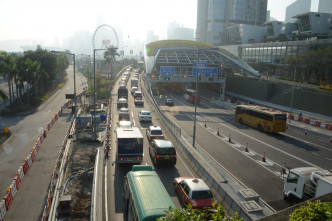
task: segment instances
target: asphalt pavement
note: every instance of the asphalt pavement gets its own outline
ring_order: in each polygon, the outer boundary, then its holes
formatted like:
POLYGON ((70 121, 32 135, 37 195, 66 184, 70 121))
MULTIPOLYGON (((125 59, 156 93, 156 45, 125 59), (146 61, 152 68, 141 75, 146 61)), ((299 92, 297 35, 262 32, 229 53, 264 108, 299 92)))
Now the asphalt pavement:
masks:
POLYGON ((27 173, 24 177, 17 193, 13 200, 12 204, 3 221, 10 220, 23 220, 30 221, 40 220, 42 215, 43 207, 48 193, 48 189, 54 168, 59 152, 72 118, 71 110, 65 109, 63 113, 56 122, 47 135, 41 146, 39 151, 27 173))

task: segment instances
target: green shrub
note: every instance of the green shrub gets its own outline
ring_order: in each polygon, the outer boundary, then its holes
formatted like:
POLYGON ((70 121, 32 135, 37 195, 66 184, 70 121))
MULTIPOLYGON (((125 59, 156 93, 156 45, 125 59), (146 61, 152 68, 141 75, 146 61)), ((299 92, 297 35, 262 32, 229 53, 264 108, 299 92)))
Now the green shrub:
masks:
POLYGON ((195 221, 203 221, 207 220, 216 221, 245 221, 236 213, 234 216, 230 217, 226 216, 225 210, 224 210, 223 206, 215 202, 213 204, 213 212, 208 213, 196 209, 192 209, 192 205, 190 203, 187 208, 188 209, 175 209, 169 208, 166 216, 156 219, 159 221, 188 221, 186 220, 195 221))
POLYGON ((300 221, 298 220, 313 221, 328 220, 328 212, 327 214, 328 208, 328 204, 325 202, 321 202, 317 200, 318 201, 312 202, 308 202, 306 206, 302 206, 301 208, 295 210, 290 216, 290 221, 300 221))
POLYGON ((61 89, 64 85, 64 83, 60 83, 59 85, 58 83, 58 88, 61 89))

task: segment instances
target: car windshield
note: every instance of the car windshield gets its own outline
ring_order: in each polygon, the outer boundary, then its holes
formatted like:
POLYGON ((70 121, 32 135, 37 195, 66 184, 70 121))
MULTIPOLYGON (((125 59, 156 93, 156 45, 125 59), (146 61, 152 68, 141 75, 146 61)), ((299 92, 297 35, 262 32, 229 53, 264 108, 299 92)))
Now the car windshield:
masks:
POLYGON ((156 135, 162 135, 162 131, 160 130, 153 130, 152 129, 151 134, 156 135))
POLYGON ((123 113, 128 113, 130 111, 127 109, 120 109, 120 112, 123 113))
POLYGON ((193 191, 192 194, 192 199, 204 199, 213 198, 212 194, 210 190, 204 190, 200 191, 193 191))

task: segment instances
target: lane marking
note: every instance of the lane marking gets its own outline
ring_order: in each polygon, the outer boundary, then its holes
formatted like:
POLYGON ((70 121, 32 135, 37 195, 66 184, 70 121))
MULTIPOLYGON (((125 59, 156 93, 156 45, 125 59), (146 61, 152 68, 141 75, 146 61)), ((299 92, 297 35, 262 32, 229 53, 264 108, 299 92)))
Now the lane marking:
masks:
POLYGON ((322 148, 323 149, 327 150, 332 152, 332 149, 330 149, 326 147, 322 146, 318 144, 313 143, 309 141, 308 141, 295 137, 291 135, 285 134, 287 133, 282 133, 283 135, 297 140, 311 145, 322 148))
POLYGON ((108 165, 107 161, 109 160, 106 159, 105 167, 104 171, 105 169, 105 186, 104 184, 105 188, 105 217, 106 215, 105 220, 108 221, 108 202, 107 198, 108 200, 107 194, 108 192, 107 185, 108 187, 107 182, 108 184, 107 180, 108 170, 107 164, 108 165))
MULTIPOLYGON (((262 141, 258 139, 248 135, 227 125, 225 124, 218 123, 218 124, 223 126, 231 130, 240 134, 253 140, 269 147, 284 154, 300 161, 314 167, 320 168, 320 167, 303 159, 302 159, 287 152, 277 148, 276 147, 262 141)), ((197 116, 203 116, 208 119, 214 122, 215 122, 215 120, 203 114, 199 113, 197 113, 197 116)), ((183 105, 188 107, 189 109, 193 111, 195 109, 188 106, 182 102, 177 99, 174 100, 176 100, 183 105)))

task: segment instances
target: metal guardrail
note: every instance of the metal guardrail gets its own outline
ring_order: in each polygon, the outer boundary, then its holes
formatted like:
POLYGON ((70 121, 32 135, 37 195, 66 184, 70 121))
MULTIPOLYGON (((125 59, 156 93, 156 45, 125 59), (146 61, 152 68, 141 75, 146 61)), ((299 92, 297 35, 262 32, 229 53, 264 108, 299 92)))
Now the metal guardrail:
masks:
MULTIPOLYGON (((61 187, 63 182, 64 176, 63 176, 66 170, 67 161, 73 146, 72 143, 73 142, 72 139, 68 139, 63 156, 61 161, 59 173, 56 185, 54 191, 52 203, 50 209, 49 215, 48 217, 48 221, 55 221, 56 219, 56 212, 58 204, 59 196, 61 191, 61 187)), ((70 131, 69 134, 65 135, 67 136, 70 134, 74 135, 75 131, 76 119, 74 118, 70 127, 70 131)))

